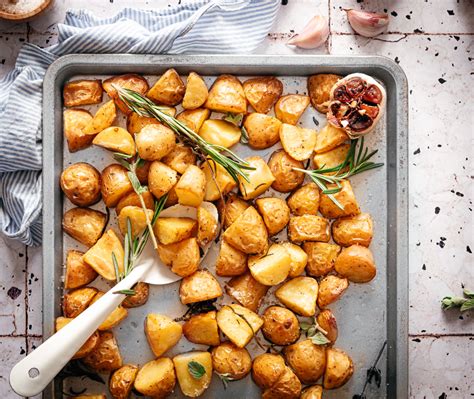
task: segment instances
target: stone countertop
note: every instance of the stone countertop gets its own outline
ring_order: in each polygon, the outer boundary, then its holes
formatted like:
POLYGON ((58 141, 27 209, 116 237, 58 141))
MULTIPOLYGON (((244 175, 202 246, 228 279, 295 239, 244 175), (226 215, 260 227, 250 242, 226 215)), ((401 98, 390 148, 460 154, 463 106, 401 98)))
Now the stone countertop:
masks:
MULTIPOLYGON (((390 57, 402 66, 408 77, 410 110, 409 157, 410 264, 409 345, 410 398, 465 398, 474 396, 474 327, 472 313, 441 312, 439 300, 445 295, 461 295, 463 286, 474 290, 473 233, 473 140, 474 136, 472 98, 474 83, 474 2, 470 0, 401 0, 394 2, 375 0, 290 0, 283 6, 272 32, 256 52, 266 54, 375 54, 390 57), (311 15, 327 15, 330 20, 331 35, 326 47, 316 50, 295 50, 285 45, 288 38, 303 27, 311 15), (352 7, 375 11, 384 11, 390 14, 389 32, 373 40, 355 35, 348 24, 343 9, 352 7)), ((6 242, 0 237, 0 347, 0 398, 16 398, 8 386, 9 371, 13 364, 39 344, 42 338, 41 305, 41 248, 25 248, 18 243, 6 242)), ((149 0, 55 0, 54 6, 40 17, 28 23, 12 23, 0 20, 0 76, 9 71, 22 44, 27 41, 42 46, 52 45, 57 39, 56 23, 63 20, 66 8, 86 8, 99 15, 110 15, 126 6, 153 8, 175 5, 181 1, 149 0)))

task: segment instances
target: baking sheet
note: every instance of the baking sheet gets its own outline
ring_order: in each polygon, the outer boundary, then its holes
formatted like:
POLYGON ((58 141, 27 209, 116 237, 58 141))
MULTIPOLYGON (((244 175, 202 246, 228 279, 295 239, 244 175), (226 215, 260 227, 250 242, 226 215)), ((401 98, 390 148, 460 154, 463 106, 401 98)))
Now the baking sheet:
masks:
MULTIPOLYGON (((44 83, 44 271, 44 337, 53 334, 54 320, 60 313, 64 253, 71 248, 86 249, 61 232, 62 212, 72 206, 68 201, 63 201, 58 182, 61 171, 70 164, 85 160, 100 170, 113 161, 112 155, 103 149, 91 148, 72 154, 63 148, 62 121, 62 86, 66 81, 83 77, 104 78, 114 74, 133 72, 145 75, 151 86, 160 74, 172 66, 185 76, 192 70, 204 76, 209 86, 217 74, 232 73, 244 79, 249 76, 270 74, 277 75, 284 84, 284 93, 306 93, 306 75, 324 72, 346 74, 354 72, 364 72, 374 76, 384 84, 388 94, 387 111, 374 132, 366 137, 367 147, 380 149, 375 161, 384 163, 385 167, 351 178, 361 209, 373 216, 375 228, 371 249, 374 254, 378 271, 377 276, 370 284, 352 284, 340 300, 329 306, 337 318, 340 334, 335 346, 346 350, 355 362, 355 373, 351 380, 340 389, 325 392, 325 398, 350 398, 362 390, 367 369, 371 366, 384 341, 388 341, 388 348, 379 363, 382 373, 382 386, 378 389, 369 387, 367 398, 407 397, 407 248, 407 178, 406 174, 407 144, 407 93, 406 80, 400 68, 390 60, 380 57, 282 56, 162 56, 103 55, 74 55, 61 58, 50 67, 44 83)), ((145 306, 130 310, 128 318, 114 329, 125 363, 141 364, 153 358, 144 334, 143 321, 147 313, 163 313, 173 317, 180 316, 188 309, 179 302, 179 282, 166 286, 152 287, 149 301, 145 306)), ((207 398, 259 398, 260 390, 249 378, 230 383, 226 392, 218 377, 214 376, 212 384, 202 397, 207 398)), ((107 391, 103 385, 91 383, 87 380, 62 382, 57 379, 44 393, 45 398, 58 398, 71 387, 76 388, 87 387, 90 393, 107 391)), ((325 117, 309 107, 300 121, 301 125, 318 129, 325 125, 325 117)), ((256 151, 240 144, 233 148, 240 155, 257 154, 266 160, 280 144, 268 149, 256 151)), ((207 350, 205 346, 193 344, 183 338, 171 351, 167 352, 167 356, 194 349, 207 350)), ((215 244, 202 265, 213 271, 218 249, 215 244)), ((247 347, 253 356, 262 352, 253 340, 247 347)), ((277 302, 272 295, 268 295, 260 310, 271 304, 277 302)), ((270 190, 264 195, 287 196, 270 190)), ((174 397, 183 397, 177 385, 174 397)), ((99 288, 107 289, 106 285, 97 279, 99 288)), ((226 296, 219 302, 228 303, 231 299, 226 296)), ((98 106, 83 107, 95 112, 98 106)), ((120 115, 119 124, 124 126, 124 117, 120 115)), ((104 204, 99 204, 95 208, 104 210, 104 204)), ((220 280, 223 285, 228 278, 220 280)), ((260 332, 260 341, 265 342, 260 332)))

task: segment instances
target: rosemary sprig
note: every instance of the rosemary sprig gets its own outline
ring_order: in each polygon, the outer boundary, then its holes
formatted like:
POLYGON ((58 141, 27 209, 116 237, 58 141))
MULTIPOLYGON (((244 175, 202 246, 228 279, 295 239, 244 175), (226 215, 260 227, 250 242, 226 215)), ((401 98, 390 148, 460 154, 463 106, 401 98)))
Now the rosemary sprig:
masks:
POLYGON ((225 390, 227 389, 228 385, 231 382, 235 380, 233 379, 229 373, 225 373, 221 374, 216 372, 216 373, 221 380, 223 384, 225 390))
POLYGON ((447 296, 442 299, 441 304, 442 310, 446 310, 459 307, 459 310, 462 312, 472 309, 474 309, 474 291, 470 291, 464 288, 463 293, 465 297, 447 296))
POLYGON ((230 150, 222 146, 209 143, 187 126, 173 117, 164 112, 164 108, 157 105, 147 98, 132 90, 120 87, 115 85, 114 87, 117 91, 121 100, 134 112, 141 116, 149 117, 153 117, 173 130, 179 137, 183 143, 191 147, 196 154, 200 157, 203 162, 208 156, 222 166, 238 184, 238 177, 240 176, 248 182, 249 178, 245 170, 255 170, 247 162, 230 150))

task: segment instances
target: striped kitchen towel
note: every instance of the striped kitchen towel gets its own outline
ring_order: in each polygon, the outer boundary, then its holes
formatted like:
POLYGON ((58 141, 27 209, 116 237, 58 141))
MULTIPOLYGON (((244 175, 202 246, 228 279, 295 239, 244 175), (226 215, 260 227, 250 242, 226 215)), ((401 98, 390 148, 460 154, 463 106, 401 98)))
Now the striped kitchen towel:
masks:
POLYGON ((44 49, 26 43, 20 52, 14 69, 0 80, 0 230, 7 237, 18 240, 28 245, 39 245, 41 241, 41 216, 42 200, 41 167, 41 142, 42 138, 41 121, 42 80, 48 66, 59 56, 74 53, 133 53, 137 54, 182 53, 247 53, 253 51, 267 35, 276 17, 281 0, 251 0, 245 8, 237 11, 225 11, 216 6, 204 14, 186 35, 180 36, 199 9, 214 0, 185 1, 180 5, 162 10, 140 10, 128 8, 111 18, 101 19, 84 10, 67 12, 64 24, 58 24, 58 44, 44 49))

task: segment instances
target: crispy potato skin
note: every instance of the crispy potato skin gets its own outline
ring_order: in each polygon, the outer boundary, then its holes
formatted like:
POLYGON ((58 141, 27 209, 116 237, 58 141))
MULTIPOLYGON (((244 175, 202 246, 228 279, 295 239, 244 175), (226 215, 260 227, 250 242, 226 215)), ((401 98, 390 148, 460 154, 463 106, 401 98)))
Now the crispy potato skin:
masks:
POLYGON ((88 284, 94 280, 97 276, 96 271, 87 264, 82 258, 84 254, 82 252, 74 250, 68 250, 66 257, 66 271, 64 287, 66 289, 72 289, 80 287, 88 284))
POLYGON ((247 182, 242 176, 238 176, 239 184, 239 188, 243 198, 247 200, 253 199, 264 193, 272 184, 276 180, 267 164, 260 156, 252 156, 245 159, 248 162, 249 166, 254 168, 254 170, 247 170, 248 180, 247 182))
POLYGON ((348 279, 349 281, 357 283, 366 283, 372 280, 376 274, 376 268, 372 252, 368 248, 358 245, 353 245, 343 249, 335 261, 335 269, 338 274, 348 279))
MULTIPOLYGON (((331 218, 338 218, 348 216, 354 216, 360 214, 360 209, 351 185, 348 179, 340 182, 342 189, 334 195, 337 201, 342 205, 344 209, 340 209, 326 194, 321 194, 319 210, 324 217, 331 218)), ((328 184, 328 189, 335 188, 335 185, 328 184)))
POLYGON ((115 207, 121 198, 134 190, 128 177, 127 170, 122 165, 116 164, 111 164, 104 169, 101 174, 102 183, 101 190, 103 200, 107 207, 115 207))
POLYGON ((283 83, 275 77, 269 76, 257 77, 246 80, 243 84, 244 93, 248 101, 257 113, 267 114, 280 97, 283 91, 283 83))
POLYGON ((308 256, 308 262, 306 268, 307 274, 314 277, 318 277, 325 276, 333 270, 336 259, 341 250, 339 246, 334 244, 317 242, 304 242, 303 247, 308 256))
POLYGON ((160 124, 151 124, 142 128, 140 132, 135 135, 136 146, 138 151, 139 156, 143 159, 150 161, 156 161, 160 160, 174 150, 176 143, 176 138, 174 132, 169 128, 160 124))
POLYGON ((156 198, 159 198, 169 192, 178 181, 178 176, 177 172, 168 166, 163 163, 159 161, 155 161, 151 163, 148 175, 148 185, 149 189, 156 198))
POLYGON ((87 308, 94 298, 98 291, 95 287, 84 287, 71 291, 64 295, 63 304, 63 313, 65 317, 70 318, 75 318, 87 308))
POLYGON ((299 243, 306 241, 315 241, 328 242, 330 239, 329 224, 328 220, 319 216, 311 215, 305 215, 301 216, 291 216, 288 226, 288 234, 289 238, 292 242, 299 243))
POLYGON ((213 348, 211 353, 213 366, 214 371, 222 375, 227 375, 234 380, 240 380, 250 373, 252 366, 252 360, 248 351, 244 348, 239 348, 229 341, 226 341, 213 348))
POLYGON ((63 90, 63 98, 64 106, 69 107, 79 106, 84 105, 97 104, 101 102, 103 93, 101 84, 101 80, 78 80, 66 83, 66 84, 63 90))
POLYGON ((99 343, 90 354, 83 358, 83 362, 88 366, 99 372, 106 373, 120 368, 123 364, 122 358, 116 341, 113 332, 99 332, 99 343))
POLYGON ((349 140, 349 138, 344 130, 339 128, 335 127, 328 123, 327 125, 323 127, 317 136, 316 140, 316 144, 314 149, 317 155, 331 150, 337 147, 345 142, 349 140))
POLYGON ((145 334, 150 347, 155 356, 159 357, 178 343, 182 335, 182 326, 167 316, 158 314, 151 313, 147 315, 145 322, 145 334))
POLYGON ((147 80, 141 76, 136 74, 124 74, 126 75, 115 76, 103 81, 102 86, 107 93, 111 99, 113 99, 118 108, 125 114, 127 115, 132 112, 128 106, 120 99, 116 89, 112 86, 115 85, 124 88, 132 90, 142 95, 144 95, 148 90, 149 86, 147 80))
POLYGON ((333 344, 337 340, 338 334, 338 328, 336 319, 334 315, 330 309, 325 309, 320 312, 317 317, 317 322, 321 328, 327 332, 326 336, 333 344))
POLYGON ((337 219, 332 225, 332 233, 334 241, 340 245, 346 247, 353 245, 361 245, 367 247, 370 245, 373 235, 373 222, 371 216, 367 213, 360 213, 359 215, 337 219))
POLYGON ((213 214, 209 210, 204 207, 199 206, 197 210, 198 230, 197 235, 197 239, 199 246, 203 247, 215 240, 218 234, 218 222, 213 214))
POLYGON ((200 270, 189 276, 184 278, 181 282, 179 293, 181 302, 186 305, 186 304, 208 300, 220 297, 223 293, 219 283, 210 272, 204 270, 200 270))
POLYGON ((297 216, 310 215, 317 215, 319 209, 320 193, 319 189, 315 183, 311 182, 302 186, 291 194, 287 201, 288 205, 290 209, 291 213, 297 216))
POLYGON ((317 301, 317 304, 320 309, 324 309, 328 305, 334 302, 339 299, 348 287, 349 283, 346 278, 342 278, 332 275, 328 275, 321 280, 319 284, 319 289, 317 301))
POLYGON ((308 387, 302 391, 302 393, 300 399, 322 399, 323 389, 321 385, 315 385, 308 387))
POLYGON ((198 344, 213 346, 220 345, 220 340, 216 316, 216 311, 211 311, 209 312, 195 315, 185 322, 183 326, 183 334, 188 341, 198 344))
POLYGON ((209 118, 211 111, 205 108, 198 108, 196 109, 189 109, 185 110, 179 114, 178 114, 176 118, 187 126, 195 132, 199 132, 199 131, 203 124, 205 120, 209 118))
POLYGON ((277 198, 260 198, 255 201, 258 210, 261 214, 270 236, 272 236, 284 229, 288 223, 290 219, 290 210, 285 201, 281 199, 277 198))
POLYGON ((284 348, 284 354, 287 364, 290 366, 302 383, 307 384, 312 384, 318 381, 319 379, 324 373, 326 366, 326 350, 325 346, 315 344, 309 339, 304 340, 284 348))
POLYGON ((101 180, 100 173, 90 164, 80 162, 82 163, 76 163, 66 168, 62 173, 60 179, 60 185, 63 192, 73 204, 83 207, 89 206, 99 201, 101 196, 100 190, 101 184, 101 180))
POLYGON ((284 373, 280 377, 276 383, 270 388, 264 391, 261 399, 295 399, 300 397, 302 385, 298 378, 289 367, 286 367, 284 373))
POLYGON ((294 343, 300 337, 300 329, 298 320, 293 312, 285 308, 278 306, 269 306, 264 312, 262 317, 264 322, 262 327, 262 331, 266 339, 277 345, 288 345, 294 343))
POLYGON ((138 307, 143 305, 147 302, 149 295, 149 285, 143 282, 139 282, 132 288, 135 292, 135 295, 127 295, 122 303, 123 307, 128 308, 133 308, 138 307))
MULTIPOLYGON (((115 210, 117 215, 119 215, 122 209, 128 206, 134 206, 141 207, 141 202, 139 196, 133 191, 132 191, 121 198, 117 204, 115 210)), ((154 210, 154 200, 153 195, 148 191, 144 191, 142 195, 146 208, 150 210, 154 210)))
POLYGON ((223 205, 221 209, 221 219, 223 222, 225 230, 226 229, 235 222, 240 215, 251 205, 237 195, 230 193, 227 200, 223 205))
POLYGON ((272 387, 278 380, 285 371, 286 367, 285 362, 283 357, 275 354, 266 353, 257 356, 254 360, 252 366, 252 377, 255 383, 262 389, 266 389, 272 387))
POLYGON ((279 134, 281 143, 284 149, 293 159, 301 161, 307 160, 311 157, 316 142, 317 132, 313 129, 304 128, 285 123, 280 126, 279 134))
POLYGON ((238 114, 247 112, 247 102, 241 82, 235 76, 229 75, 220 75, 214 82, 209 92, 209 94, 204 107, 216 112, 238 114))
POLYGON ((185 93, 185 86, 178 73, 172 67, 164 73, 147 93, 147 97, 159 104, 162 104, 170 106, 175 106, 181 102, 185 93))
POLYGON ((218 258, 216 262, 216 273, 218 276, 227 277, 238 276, 242 274, 248 270, 247 265, 247 254, 229 245, 226 241, 222 240, 218 258))
POLYGON ((274 117, 260 113, 250 113, 245 117, 243 125, 248 135, 248 141, 250 146, 255 149, 263 149, 271 147, 280 140, 280 126, 283 123, 274 117))
POLYGON ((354 369, 352 359, 342 350, 332 347, 334 348, 328 348, 326 352, 326 361, 327 365, 323 381, 323 385, 325 389, 333 389, 338 388, 345 384, 352 376, 354 369))
POLYGON ((267 292, 269 287, 262 284, 253 278, 253 277, 249 271, 244 274, 230 279, 226 286, 226 293, 229 295, 243 306, 255 312, 257 312, 260 302, 267 292))
POLYGON ((138 367, 134 365, 128 364, 118 369, 111 374, 109 381, 109 390, 111 394, 114 399, 126 399, 128 398, 133 387, 134 382, 138 371, 138 367))
POLYGON ((200 256, 199 246, 195 237, 190 238, 182 241, 167 245, 159 244, 157 250, 160 258, 164 264, 171 268, 172 272, 182 277, 192 276, 199 268, 200 256))
POLYGON ((95 244, 102 234, 107 222, 107 215, 101 212, 87 208, 72 208, 64 213, 62 225, 65 232, 73 238, 85 245, 89 247, 95 244))
POLYGON ((176 376, 173 363, 168 357, 162 357, 144 364, 139 370, 134 381, 134 386, 135 390, 144 395, 153 397, 154 398, 165 398, 173 392, 176 384, 176 376))
POLYGON ((206 102, 208 95, 208 90, 206 85, 203 79, 198 74, 194 72, 190 72, 187 81, 186 88, 182 104, 183 109, 195 109, 200 107, 206 102))
POLYGON ((330 93, 331 89, 334 85, 341 77, 340 75, 330 74, 319 74, 308 77, 307 83, 308 91, 310 98, 312 106, 318 111, 325 114, 328 110, 328 106, 330 97, 330 93))
POLYGON ((310 100, 308 96, 296 94, 288 94, 280 98, 275 105, 275 114, 278 119, 284 123, 295 125, 298 121, 308 106, 310 102, 310 100))
POLYGON ((304 168, 304 164, 300 161, 295 160, 288 155, 284 150, 276 150, 271 156, 268 162, 269 168, 275 179, 275 180, 272 184, 272 188, 280 192, 286 193, 292 191, 303 183, 305 177, 303 172, 293 170, 293 168, 304 168))
POLYGON ((276 298, 291 310, 302 316, 311 317, 316 313, 316 303, 318 295, 318 284, 316 280, 310 277, 304 276, 296 277, 288 281, 280 287, 278 289, 275 293, 276 298))
POLYGON ((64 136, 67 141, 69 152, 73 153, 82 149, 89 147, 92 143, 94 136, 85 134, 83 133, 83 129, 91 122, 92 116, 88 111, 81 109, 66 109, 63 114, 63 128, 64 136))
POLYGON ((141 116, 133 112, 133 113, 129 114, 127 118, 127 129, 130 134, 136 134, 140 132, 145 126, 152 125, 157 125, 161 123, 154 118, 141 116))
MULTIPOLYGON (((79 359, 84 357, 91 353, 98 345, 100 341, 99 336, 99 332, 95 331, 81 347, 74 355, 71 359, 79 359)), ((55 331, 58 331, 69 323, 73 320, 73 318, 57 317, 55 323, 55 331)))
POLYGON ((162 162, 170 167, 182 175, 190 165, 195 165, 197 161, 196 156, 190 147, 183 145, 185 144, 177 143, 174 147, 172 151, 162 158, 162 162))
MULTIPOLYGON (((315 169, 325 168, 332 168, 338 166, 345 161, 351 146, 350 144, 343 144, 329 151, 320 154, 316 153, 313 158, 313 164, 315 169)), ((328 173, 329 175, 337 173, 335 172, 331 173, 328 173)), ((343 169, 344 171, 347 167, 343 169)))
POLYGON ((176 184, 175 189, 179 204, 198 208, 204 200, 206 189, 206 178, 204 172, 198 167, 194 165, 189 165, 176 184))

